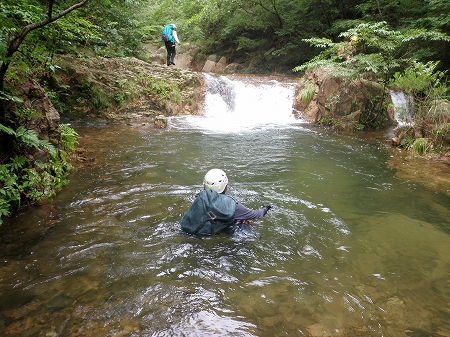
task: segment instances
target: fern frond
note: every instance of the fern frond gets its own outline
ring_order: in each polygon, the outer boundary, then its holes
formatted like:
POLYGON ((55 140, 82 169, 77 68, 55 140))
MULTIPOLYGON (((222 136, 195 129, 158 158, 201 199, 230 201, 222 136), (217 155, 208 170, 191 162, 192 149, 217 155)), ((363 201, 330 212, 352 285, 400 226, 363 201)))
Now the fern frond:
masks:
POLYGON ((8 127, 7 127, 0 123, 0 132, 3 132, 9 135, 15 136, 16 134, 16 132, 12 129, 8 127))
POLYGON ((27 129, 23 126, 19 126, 17 130, 16 131, 16 139, 19 144, 23 146, 33 147, 38 149, 42 147, 52 153, 56 153, 56 150, 54 146, 48 141, 39 139, 38 136, 34 130, 29 130, 27 129))

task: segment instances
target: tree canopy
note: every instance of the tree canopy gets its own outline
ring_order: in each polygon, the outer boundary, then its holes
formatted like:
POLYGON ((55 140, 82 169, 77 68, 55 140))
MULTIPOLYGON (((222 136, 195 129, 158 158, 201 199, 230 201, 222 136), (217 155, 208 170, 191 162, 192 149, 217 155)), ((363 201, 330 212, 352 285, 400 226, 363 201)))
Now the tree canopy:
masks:
MULTIPOLYGON (((414 29, 429 30, 450 34, 450 2, 445 0, 399 0, 394 2, 387 0, 221 0, 155 0, 113 0, 89 1, 86 5, 39 30, 34 31, 21 43, 20 54, 13 57, 7 53, 8 38, 17 34, 25 27, 47 19, 49 12, 49 3, 53 4, 52 13, 58 13, 84 0, 69 0, 44 2, 40 0, 4 0, 0 5, 0 54, 3 62, 18 61, 34 62, 33 66, 49 64, 52 54, 68 54, 73 56, 98 55, 108 57, 137 55, 144 41, 150 41, 160 44, 160 30, 167 23, 178 23, 179 35, 183 42, 190 41, 200 46, 204 52, 225 54, 232 61, 245 61, 254 58, 257 65, 269 70, 289 70, 310 60, 321 51, 304 39, 325 38, 336 44, 346 38, 341 33, 365 23, 385 22, 393 30, 401 32, 414 29)), ((422 42, 414 52, 414 58, 424 62, 440 60, 440 69, 450 69, 450 60, 447 56, 449 44, 429 40, 422 42)))
MULTIPOLYGON (((263 60, 266 67, 284 66, 287 70, 308 61, 320 51, 306 43, 303 39, 314 38, 326 38, 336 43, 342 41, 345 37, 341 33, 365 23, 385 22, 392 30, 399 31, 417 29, 438 31, 450 35, 450 2, 443 0, 430 0, 426 1, 414 0, 401 0, 393 2, 388 0, 267 0, 225 0, 217 1, 207 0, 191 1, 181 0, 177 1, 161 0, 148 5, 149 21, 162 25, 168 21, 175 21, 179 24, 181 37, 198 42, 205 51, 225 53, 233 60, 240 60, 270 54, 271 61, 263 60)), ((442 43, 429 40, 421 43, 413 55, 422 62, 441 60, 440 68, 445 69, 450 68, 450 60, 446 56, 450 43, 442 43)))

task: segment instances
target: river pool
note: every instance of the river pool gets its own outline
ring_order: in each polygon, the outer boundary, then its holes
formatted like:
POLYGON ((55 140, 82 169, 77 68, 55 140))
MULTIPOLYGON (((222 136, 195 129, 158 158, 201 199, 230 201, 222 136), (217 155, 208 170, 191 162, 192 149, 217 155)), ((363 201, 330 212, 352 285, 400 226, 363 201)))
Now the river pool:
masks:
POLYGON ((234 131, 227 128, 205 128, 196 117, 173 117, 166 130, 157 130, 145 123, 106 125, 100 127, 76 128, 88 158, 71 177, 71 184, 56 196, 53 204, 30 208, 5 222, 0 250, 0 336, 380 336, 450 336, 450 196, 432 188, 400 178, 388 163, 390 156, 387 147, 354 136, 333 133, 296 120, 249 126, 234 131), (204 173, 214 166, 226 170, 230 181, 228 194, 252 209, 268 203, 274 206, 266 217, 233 233, 198 239, 181 233, 178 222, 200 189, 204 173))

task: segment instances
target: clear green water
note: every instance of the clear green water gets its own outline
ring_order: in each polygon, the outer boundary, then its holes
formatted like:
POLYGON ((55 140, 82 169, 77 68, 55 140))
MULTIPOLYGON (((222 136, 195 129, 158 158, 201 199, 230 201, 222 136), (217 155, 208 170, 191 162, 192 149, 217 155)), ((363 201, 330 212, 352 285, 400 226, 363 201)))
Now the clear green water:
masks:
MULTIPOLYGON (((395 177, 395 171, 387 167, 388 154, 384 148, 348 136, 329 133, 300 123, 285 128, 271 127, 240 133, 208 133, 184 125, 184 118, 174 119, 171 129, 159 131, 140 125, 109 126, 104 128, 76 129, 82 137, 81 144, 95 160, 82 165, 67 187, 55 198, 54 204, 31 209, 11 220, 11 224, 49 230, 17 247, 4 240, 0 252, 0 335, 37 336, 450 336, 450 200, 448 196, 395 177), (251 208, 270 202, 274 207, 267 216, 253 226, 232 235, 220 235, 200 240, 181 234, 177 222, 190 205, 206 171, 214 167, 224 168, 230 179, 230 195, 251 208)), ((22 237, 21 232, 13 232, 9 241, 22 237)))

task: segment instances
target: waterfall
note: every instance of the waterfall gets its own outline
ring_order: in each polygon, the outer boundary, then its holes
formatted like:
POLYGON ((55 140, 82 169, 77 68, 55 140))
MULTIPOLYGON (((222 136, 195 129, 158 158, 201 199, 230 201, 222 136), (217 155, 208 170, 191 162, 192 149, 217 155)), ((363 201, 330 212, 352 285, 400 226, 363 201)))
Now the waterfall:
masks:
POLYGON ((205 103, 203 116, 189 116, 187 119, 190 124, 210 131, 225 132, 235 132, 246 131, 257 128, 285 125, 298 122, 293 113, 294 83, 287 83, 276 80, 254 76, 242 76, 236 77, 214 76, 205 73, 205 103))
POLYGON ((394 106, 394 116, 400 127, 410 126, 414 123, 412 106, 413 102, 412 96, 408 95, 401 91, 389 90, 390 97, 392 102, 394 106))

